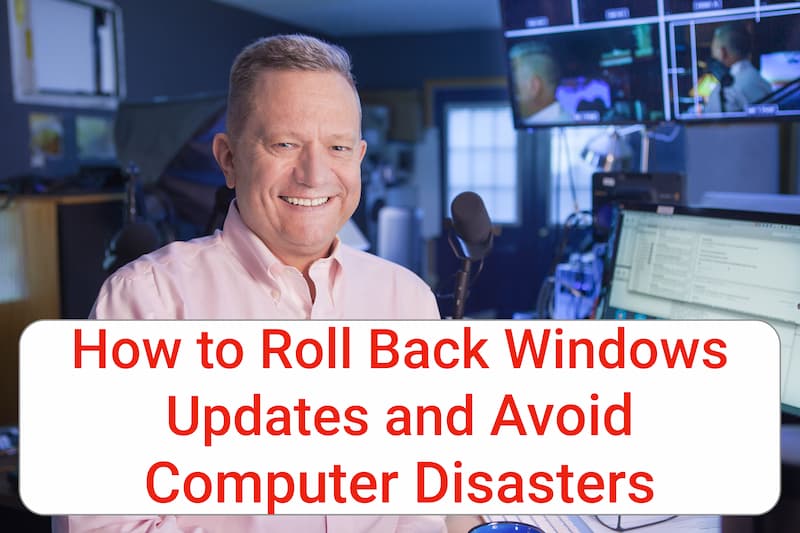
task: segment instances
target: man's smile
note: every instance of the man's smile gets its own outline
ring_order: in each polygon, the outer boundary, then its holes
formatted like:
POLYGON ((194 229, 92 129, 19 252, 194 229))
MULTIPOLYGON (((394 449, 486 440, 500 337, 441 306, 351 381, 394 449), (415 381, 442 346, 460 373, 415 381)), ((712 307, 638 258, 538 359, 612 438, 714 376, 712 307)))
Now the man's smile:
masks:
POLYGON ((281 199, 288 203, 292 205, 298 206, 311 207, 319 206, 327 203, 330 197, 306 198, 293 197, 285 196, 280 196, 281 199))

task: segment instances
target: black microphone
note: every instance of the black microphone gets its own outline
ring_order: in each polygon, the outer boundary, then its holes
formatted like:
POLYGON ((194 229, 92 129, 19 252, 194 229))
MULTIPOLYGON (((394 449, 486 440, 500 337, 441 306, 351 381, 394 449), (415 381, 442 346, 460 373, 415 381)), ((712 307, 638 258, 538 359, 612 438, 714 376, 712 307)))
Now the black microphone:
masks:
POLYGON ((720 61, 714 58, 710 58, 707 62, 707 71, 713 75, 718 80, 722 87, 727 87, 733 84, 734 80, 728 67, 720 61))
POLYGON ((461 193, 455 197, 451 204, 453 227, 459 244, 460 252, 451 240, 450 244, 456 254, 462 261, 462 266, 456 276, 456 285, 454 293, 454 309, 452 318, 457 319, 463 318, 469 282, 471 263, 475 261, 482 261, 489 253, 492 247, 494 234, 491 222, 482 199, 476 193, 467 191, 461 193))
POLYGON ((713 75, 718 80, 720 84, 719 99, 720 97, 720 111, 725 113, 726 102, 725 93, 725 89, 733 84, 734 80, 729 68, 720 61, 714 58, 710 58, 707 63, 707 71, 713 75))
POLYGON ((103 265, 104 270, 110 274, 119 268, 145 254, 152 252, 161 246, 161 238, 156 228, 150 222, 139 221, 126 224, 112 239, 107 249, 103 265))
POLYGON ((218 229, 222 229, 224 220, 226 216, 231 203, 235 197, 235 189, 231 189, 226 186, 220 186, 215 193, 215 203, 212 214, 207 224, 205 234, 210 236, 218 229))
POLYGON ((454 230, 458 238, 461 250, 460 258, 472 261, 479 261, 485 258, 491 250, 493 242, 493 234, 492 225, 484 204, 480 196, 473 192, 467 191, 457 195, 451 203, 451 208, 454 230))

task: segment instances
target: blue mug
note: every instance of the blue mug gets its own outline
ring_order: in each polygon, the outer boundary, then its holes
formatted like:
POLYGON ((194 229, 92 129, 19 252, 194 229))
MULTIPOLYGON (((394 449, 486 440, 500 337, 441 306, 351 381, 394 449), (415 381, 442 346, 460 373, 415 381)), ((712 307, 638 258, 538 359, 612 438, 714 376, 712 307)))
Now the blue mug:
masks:
POLYGON ((545 533, 543 530, 535 526, 518 522, 490 522, 474 527, 468 531, 471 533, 545 533))

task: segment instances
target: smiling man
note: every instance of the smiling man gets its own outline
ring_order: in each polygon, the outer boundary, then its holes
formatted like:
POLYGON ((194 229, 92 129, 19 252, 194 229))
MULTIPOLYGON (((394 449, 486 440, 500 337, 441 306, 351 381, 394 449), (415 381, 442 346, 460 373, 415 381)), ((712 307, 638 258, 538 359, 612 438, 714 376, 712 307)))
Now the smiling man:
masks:
MULTIPOLYGON (((360 131, 360 104, 350 69, 350 58, 344 50, 305 35, 280 35, 257 41, 240 52, 231 70, 226 133, 215 137, 213 150, 229 187, 235 187, 237 199, 230 206, 223 230, 208 237, 168 245, 119 269, 102 286, 91 317, 106 319, 439 319, 438 307, 430 288, 412 272, 372 255, 351 248, 338 241, 337 232, 352 215, 360 199, 360 164, 367 148, 360 131)), ((137 531, 167 533, 190 532, 370 532, 439 533, 446 530, 443 518, 428 516, 73 516, 54 518, 54 531, 85 532, 137 531)))
POLYGON ((338 71, 310 71, 284 70, 271 67, 260 72, 240 77, 245 87, 232 90, 229 118, 229 133, 216 135, 213 152, 225 174, 228 187, 236 187, 238 209, 243 221, 270 249, 280 260, 306 274, 312 261, 329 255, 338 231, 355 210, 360 196, 360 164, 367 148, 360 134, 360 108, 357 94, 351 81, 338 71))
POLYGON ((173 243, 116 271, 102 287, 91 316, 102 319, 338 319, 439 319, 438 307, 430 288, 412 272, 375 256, 350 248, 339 241, 337 233, 357 208, 361 184, 360 164, 367 148, 360 131, 361 108, 348 54, 342 49, 307 35, 280 35, 259 40, 242 50, 231 69, 227 114, 227 132, 214 137, 213 151, 230 187, 235 187, 237 197, 231 205, 222 231, 208 237, 173 243))

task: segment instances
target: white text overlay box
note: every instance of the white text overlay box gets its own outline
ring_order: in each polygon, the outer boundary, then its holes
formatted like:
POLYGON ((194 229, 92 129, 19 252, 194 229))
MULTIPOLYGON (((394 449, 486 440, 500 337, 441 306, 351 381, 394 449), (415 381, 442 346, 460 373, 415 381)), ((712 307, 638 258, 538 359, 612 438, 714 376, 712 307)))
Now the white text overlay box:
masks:
POLYGON ((767 323, 749 321, 64 321, 35 322, 24 332, 20 344, 20 493, 28 508, 42 514, 760 514, 773 507, 780 493, 779 339, 767 323))

